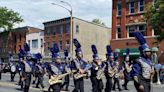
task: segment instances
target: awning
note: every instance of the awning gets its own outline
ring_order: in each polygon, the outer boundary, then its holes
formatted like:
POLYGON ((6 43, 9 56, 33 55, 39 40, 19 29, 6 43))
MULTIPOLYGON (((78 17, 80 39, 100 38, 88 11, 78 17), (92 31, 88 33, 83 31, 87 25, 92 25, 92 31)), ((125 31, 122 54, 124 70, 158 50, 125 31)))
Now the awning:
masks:
MULTIPOLYGON (((129 48, 130 50, 130 54, 128 55, 133 56, 139 56, 140 54, 140 50, 139 52, 138 48, 129 48)), ((121 56, 125 56, 126 54, 126 47, 125 49, 121 49, 121 56)))

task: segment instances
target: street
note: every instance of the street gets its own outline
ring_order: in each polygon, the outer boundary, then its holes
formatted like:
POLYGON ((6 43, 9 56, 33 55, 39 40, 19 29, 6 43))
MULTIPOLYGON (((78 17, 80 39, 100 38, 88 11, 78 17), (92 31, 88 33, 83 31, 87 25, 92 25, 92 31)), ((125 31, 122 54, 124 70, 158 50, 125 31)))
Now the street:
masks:
MULTIPOLYGON (((23 92, 20 90, 20 86, 17 85, 18 77, 19 79, 18 74, 17 74, 15 78, 15 82, 10 82, 10 74, 8 73, 5 74, 2 74, 2 80, 0 82, 0 92, 23 92)), ((44 85, 46 86, 44 90, 35 88, 35 87, 36 86, 31 84, 30 91, 28 92, 46 92, 48 88, 47 78, 48 80, 47 76, 45 76, 44 85)), ((164 88, 164 85, 155 85, 154 83, 153 87, 153 91, 150 92, 163 92, 164 88)), ((91 92, 91 83, 89 79, 87 79, 85 80, 85 84, 84 86, 85 92, 91 92)), ((122 92, 136 92, 134 86, 133 87, 133 82, 129 82, 128 86, 129 90, 127 91, 123 90, 122 92)), ((71 79, 70 88, 71 91, 70 92, 72 91, 74 87, 73 85, 73 81, 71 79)), ((103 80, 104 82, 105 85, 105 80, 103 80)), ((113 92, 115 92, 114 90, 113 92)), ((116 92, 118 92, 117 90, 116 92)), ((122 82, 121 83, 122 85, 122 82)))

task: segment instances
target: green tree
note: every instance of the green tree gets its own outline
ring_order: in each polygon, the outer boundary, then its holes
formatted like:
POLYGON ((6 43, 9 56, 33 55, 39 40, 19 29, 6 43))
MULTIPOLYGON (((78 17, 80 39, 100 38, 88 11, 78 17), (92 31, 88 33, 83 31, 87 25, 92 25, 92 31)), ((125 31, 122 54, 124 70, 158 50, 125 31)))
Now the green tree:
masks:
POLYGON ((156 0, 156 3, 155 1, 154 5, 151 3, 146 6, 145 12, 145 16, 146 20, 148 23, 148 25, 151 25, 154 30, 157 34, 157 36, 158 34, 157 39, 159 42, 163 40, 164 38, 164 0, 156 0))
POLYGON ((19 14, 18 12, 14 12, 14 11, 5 7, 0 7, 0 28, 4 29, 4 31, 8 31, 12 29, 14 25, 14 24, 22 22, 23 20, 19 14))
POLYGON ((93 23, 105 26, 105 23, 103 22, 99 19, 93 19, 92 22, 93 23))

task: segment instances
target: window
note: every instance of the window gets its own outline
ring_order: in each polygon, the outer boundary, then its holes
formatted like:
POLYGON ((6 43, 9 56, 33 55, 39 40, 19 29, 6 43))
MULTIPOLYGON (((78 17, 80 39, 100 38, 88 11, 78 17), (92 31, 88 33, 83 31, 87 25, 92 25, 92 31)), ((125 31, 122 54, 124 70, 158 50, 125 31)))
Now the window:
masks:
POLYGON ((159 4, 158 0, 153 0, 153 6, 157 9, 155 10, 159 10, 159 4))
POLYGON ((59 46, 61 50, 62 48, 62 41, 59 41, 59 46))
POLYGON ((19 49, 21 49, 21 45, 19 45, 19 49))
POLYGON ((41 39, 41 48, 44 46, 43 39, 41 39))
POLYGON ((47 34, 49 37, 50 33, 50 29, 47 29, 47 34))
POLYGON ((66 40, 66 47, 69 51, 70 45, 70 41, 68 40, 66 40))
POLYGON ((135 4, 134 2, 130 2, 129 5, 129 11, 130 15, 131 13, 135 13, 134 12, 135 8, 134 10, 135 4))
POLYGON ((129 37, 134 37, 134 35, 133 35, 135 30, 137 29, 138 30, 145 36, 146 36, 146 25, 138 25, 134 26, 129 26, 128 29, 128 33, 129 37))
POLYGON ((67 39, 66 44, 69 45, 70 43, 69 39, 68 41, 67 39))
POLYGON ((53 46, 56 42, 57 41, 53 41, 53 46))
POLYGON ((30 45, 30 40, 28 40, 28 44, 30 47, 31 43, 30 45))
POLYGON ((144 10, 144 2, 145 4, 144 0, 141 0, 138 2, 138 6, 139 10, 138 8, 139 12, 145 11, 144 10))
POLYGON ((117 4, 117 15, 120 16, 121 15, 121 11, 122 5, 121 7, 121 2, 120 2, 118 3, 117 4))
POLYGON ((56 35, 56 27, 53 27, 53 35, 56 35))
POLYGON ((139 24, 138 29, 144 36, 146 36, 146 26, 144 25, 140 25, 139 24))
POLYGON ((15 44, 17 40, 16 36, 17 37, 15 34, 14 39, 15 44))
POLYGON ((19 37, 20 43, 21 41, 21 35, 20 33, 19 37))
POLYGON ((155 36, 159 35, 158 32, 153 29, 154 36, 155 36))
POLYGON ((51 48, 50 47, 50 45, 48 41, 46 44, 47 49, 51 48))
POLYGON ((36 39, 34 40, 32 40, 32 48, 38 48, 38 40, 36 39))
POLYGON ((153 5, 155 5, 157 1, 158 0, 153 0, 153 5))
POLYGON ((117 38, 121 38, 121 28, 117 28, 116 37, 117 38))
POLYGON ((70 31, 70 24, 67 24, 66 27, 66 33, 69 33, 70 31))
POLYGON ((79 25, 76 25, 76 33, 79 33, 79 25))
POLYGON ((133 32, 134 34, 135 28, 135 26, 129 26, 128 29, 129 37, 134 37, 133 32))
POLYGON ((60 33, 62 36, 63 32, 63 26, 60 26, 60 33))

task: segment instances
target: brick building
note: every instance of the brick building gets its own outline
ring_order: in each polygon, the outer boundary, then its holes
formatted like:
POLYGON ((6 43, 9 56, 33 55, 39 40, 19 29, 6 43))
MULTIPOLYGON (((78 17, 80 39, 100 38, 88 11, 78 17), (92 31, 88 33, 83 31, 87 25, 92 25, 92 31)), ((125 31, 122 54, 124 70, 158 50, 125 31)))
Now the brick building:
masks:
POLYGON ((20 48, 23 48, 25 42, 28 42, 28 39, 27 41, 26 36, 32 33, 37 33, 43 30, 36 28, 28 26, 24 26, 26 27, 22 27, 14 29, 13 33, 14 31, 13 35, 15 40, 16 45, 15 43, 15 53, 18 53, 20 48))
POLYGON ((160 51, 159 52, 159 56, 163 53, 164 49, 164 42, 162 42, 158 44, 156 40, 154 39, 156 36, 156 32, 153 31, 152 27, 147 24, 144 18, 144 10, 146 6, 148 3, 152 3, 153 4, 155 0, 113 0, 112 11, 112 37, 111 44, 113 48, 113 49, 120 48, 121 50, 126 48, 137 49, 138 49, 139 45, 137 41, 135 39, 133 35, 134 30, 137 28, 137 30, 141 31, 142 33, 145 37, 147 41, 149 46, 152 47, 159 47, 160 51))
POLYGON ((13 56, 17 56, 17 52, 18 53, 20 48, 23 48, 23 46, 26 41, 26 34, 29 33, 36 32, 40 31, 40 29, 32 27, 26 26, 24 27, 16 28, 11 31, 3 32, 0 33, 0 45, 1 43, 0 48, 0 57, 4 59, 5 60, 7 60, 9 52, 11 52, 11 53, 15 55, 13 56))
POLYGON ((6 32, 1 32, 0 35, 0 45, 1 43, 0 48, 0 58, 2 58, 2 60, 7 60, 8 54, 10 50, 11 53, 16 52, 14 50, 14 46, 15 42, 14 44, 13 33, 8 31, 6 32))
MULTIPOLYGON (((107 39, 111 39, 110 35, 111 33, 111 29, 106 27, 89 22, 78 18, 73 17, 73 38, 77 38, 81 44, 82 45, 82 49, 84 54, 84 58, 88 59, 86 60, 91 60, 92 58, 92 56, 91 45, 94 44, 96 45, 99 51, 99 54, 102 59, 105 59, 106 48, 105 48, 108 43, 109 45, 109 40, 107 39)), ((57 20, 47 22, 43 23, 44 25, 45 30, 44 30, 45 35, 44 40, 45 38, 45 53, 47 56, 51 56, 49 55, 50 51, 49 52, 48 48, 52 47, 52 46, 54 42, 58 44, 61 50, 61 54, 62 53, 64 49, 69 48, 69 51, 72 51, 70 48, 70 37, 71 39, 70 30, 70 17, 66 18, 65 18, 57 20)), ((75 51, 74 53, 75 48, 73 45, 73 57, 75 56, 75 51)))

